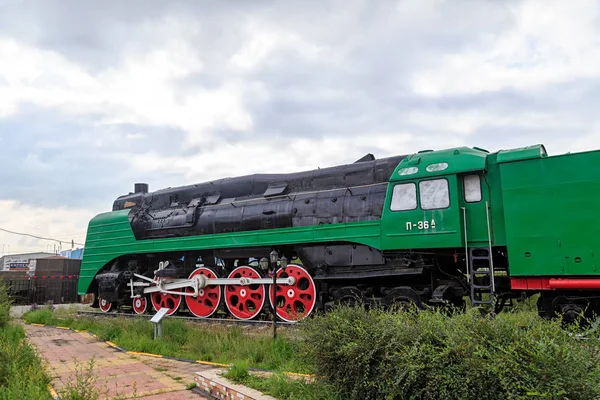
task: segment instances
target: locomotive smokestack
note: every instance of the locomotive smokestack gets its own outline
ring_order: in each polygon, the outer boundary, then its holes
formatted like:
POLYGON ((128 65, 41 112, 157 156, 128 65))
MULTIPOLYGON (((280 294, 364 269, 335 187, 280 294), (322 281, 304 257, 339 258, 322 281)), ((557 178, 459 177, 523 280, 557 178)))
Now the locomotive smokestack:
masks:
POLYGON ((147 183, 135 183, 134 186, 134 193, 148 193, 148 191, 149 187, 147 183))

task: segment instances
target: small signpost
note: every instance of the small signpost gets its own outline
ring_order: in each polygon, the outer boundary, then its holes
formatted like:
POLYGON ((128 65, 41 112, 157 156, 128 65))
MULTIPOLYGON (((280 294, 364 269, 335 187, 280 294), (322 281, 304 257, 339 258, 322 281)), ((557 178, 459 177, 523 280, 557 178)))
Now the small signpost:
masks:
POLYGON ((150 320, 154 325, 154 341, 158 338, 162 338, 162 322, 163 318, 168 314, 169 308, 161 308, 150 320))

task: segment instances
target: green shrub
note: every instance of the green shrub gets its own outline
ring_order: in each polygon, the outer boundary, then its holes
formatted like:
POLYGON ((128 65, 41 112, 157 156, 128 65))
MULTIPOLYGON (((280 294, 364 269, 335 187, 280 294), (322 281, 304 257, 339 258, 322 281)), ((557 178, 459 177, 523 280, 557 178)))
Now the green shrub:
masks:
POLYGON ((454 315, 433 311, 390 313, 358 307, 352 308, 343 307, 305 322, 303 330, 306 338, 304 352, 320 379, 333 385, 348 399, 502 399, 529 398, 552 399, 556 398, 585 399, 600 398, 600 347, 597 336, 582 341, 573 331, 562 329, 560 321, 544 321, 531 312, 504 313, 494 319, 482 318, 477 309, 454 315))
POLYGON ((231 365, 227 372, 226 371, 225 377, 232 380, 236 382, 242 382, 250 376, 247 365, 243 363, 231 365))
POLYGON ((29 399, 51 399, 46 386, 50 381, 43 368, 41 360, 31 345, 27 343, 24 330, 21 326, 8 323, 0 330, 0 400, 29 399))
POLYGON ((40 309, 33 311, 28 312, 22 316, 24 317, 27 316, 29 317, 25 320, 29 323, 52 325, 54 318, 54 314, 52 310, 46 308, 44 309, 40 309))
POLYGON ((60 396, 62 400, 96 400, 100 398, 101 393, 97 383, 97 373, 94 369, 95 365, 95 361, 93 358, 86 364, 82 364, 76 361, 75 362, 75 371, 69 378, 60 392, 60 396))
POLYGON ((10 307, 12 303, 12 299, 9 293, 8 288, 2 278, 0 278, 0 328, 5 327, 8 323, 10 319, 10 307))

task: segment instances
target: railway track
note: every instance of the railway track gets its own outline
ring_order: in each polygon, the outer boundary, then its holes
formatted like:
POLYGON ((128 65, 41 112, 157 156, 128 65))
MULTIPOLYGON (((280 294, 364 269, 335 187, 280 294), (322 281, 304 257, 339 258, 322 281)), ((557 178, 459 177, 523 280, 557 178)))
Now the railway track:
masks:
MULTIPOLYGON (((241 320, 229 318, 207 318, 201 319, 201 318, 176 315, 170 315, 168 319, 177 319, 202 324, 207 324, 236 325, 250 327, 248 326, 261 327, 268 327, 272 326, 272 321, 266 320, 241 320)), ((145 318, 148 319, 152 314, 138 314, 119 311, 112 312, 90 311, 80 311, 76 312, 80 315, 84 315, 96 317, 109 317, 145 318)), ((283 326, 291 328, 297 327, 298 323, 293 323, 281 321, 277 321, 277 327, 283 326)))

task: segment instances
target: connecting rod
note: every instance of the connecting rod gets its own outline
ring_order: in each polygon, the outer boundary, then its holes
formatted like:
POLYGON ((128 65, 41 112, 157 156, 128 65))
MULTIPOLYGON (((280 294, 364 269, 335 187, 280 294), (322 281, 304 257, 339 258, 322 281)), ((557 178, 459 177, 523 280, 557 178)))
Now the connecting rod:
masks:
MULTIPOLYGON (((208 286, 240 285, 243 286, 267 284, 273 284, 272 278, 248 278, 244 277, 238 278, 208 278, 202 275, 197 275, 190 279, 175 279, 167 281, 162 278, 157 280, 138 274, 134 274, 134 277, 139 278, 145 282, 134 282, 133 277, 127 285, 131 287, 132 293, 134 287, 144 287, 144 294, 158 292, 169 294, 191 296, 195 297, 199 295, 201 290, 208 286), (176 289, 189 288, 194 289, 193 293, 174 291, 176 289)), ((295 277, 277 278, 276 283, 280 285, 295 285, 295 277)))

